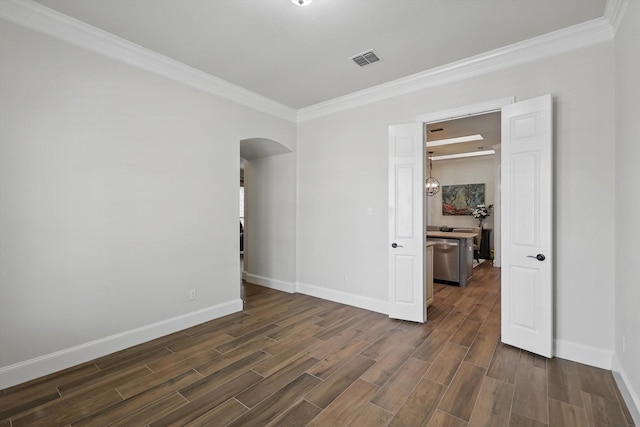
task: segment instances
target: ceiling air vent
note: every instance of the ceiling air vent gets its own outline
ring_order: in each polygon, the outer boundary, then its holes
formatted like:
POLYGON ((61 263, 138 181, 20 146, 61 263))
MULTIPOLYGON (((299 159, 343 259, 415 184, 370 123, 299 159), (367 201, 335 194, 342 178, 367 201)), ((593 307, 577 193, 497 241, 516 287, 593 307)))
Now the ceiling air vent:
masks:
POLYGON ((350 58, 352 60, 361 67, 377 62, 381 61, 381 58, 372 50, 368 50, 368 51, 358 54, 350 58))

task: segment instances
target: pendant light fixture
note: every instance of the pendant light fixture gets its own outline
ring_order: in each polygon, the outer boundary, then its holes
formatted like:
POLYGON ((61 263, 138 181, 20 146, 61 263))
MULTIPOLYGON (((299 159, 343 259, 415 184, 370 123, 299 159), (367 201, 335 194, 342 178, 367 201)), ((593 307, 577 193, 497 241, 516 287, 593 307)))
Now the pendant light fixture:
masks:
POLYGON ((440 184, 438 180, 432 177, 432 156, 433 152, 431 150, 429 153, 429 176, 426 180, 425 187, 427 196, 432 196, 438 193, 440 189, 440 184))
POLYGON ((299 6, 305 6, 311 3, 312 0, 291 0, 293 3, 299 6))

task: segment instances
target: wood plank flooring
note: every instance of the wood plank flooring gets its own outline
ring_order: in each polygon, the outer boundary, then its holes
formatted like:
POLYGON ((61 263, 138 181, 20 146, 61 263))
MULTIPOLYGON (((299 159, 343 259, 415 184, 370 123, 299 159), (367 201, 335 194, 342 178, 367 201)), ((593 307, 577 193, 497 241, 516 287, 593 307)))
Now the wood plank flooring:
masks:
POLYGON ((184 330, 0 392, 0 427, 35 426, 300 426, 550 426, 630 426, 634 425, 610 372, 557 358, 549 360, 500 343, 500 299, 499 271, 486 262, 474 270, 475 274, 467 289, 435 284, 435 298, 425 325, 393 320, 387 316, 303 295, 291 295, 249 284, 244 284, 245 311, 184 330))

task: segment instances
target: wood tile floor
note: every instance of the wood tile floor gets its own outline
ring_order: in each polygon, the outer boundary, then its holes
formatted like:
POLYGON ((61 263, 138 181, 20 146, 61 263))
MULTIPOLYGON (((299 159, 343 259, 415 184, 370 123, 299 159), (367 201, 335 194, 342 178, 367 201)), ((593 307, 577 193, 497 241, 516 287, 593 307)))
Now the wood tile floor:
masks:
POLYGON ((499 271, 486 262, 474 270, 475 277, 465 289, 436 284, 435 302, 429 310, 429 321, 422 325, 389 319, 383 315, 303 295, 291 295, 252 285, 245 285, 246 306, 244 312, 218 319, 0 392, 0 427, 19 426, 227 426, 492 426, 625 426, 633 425, 610 372, 555 358, 548 360, 500 343, 499 271))

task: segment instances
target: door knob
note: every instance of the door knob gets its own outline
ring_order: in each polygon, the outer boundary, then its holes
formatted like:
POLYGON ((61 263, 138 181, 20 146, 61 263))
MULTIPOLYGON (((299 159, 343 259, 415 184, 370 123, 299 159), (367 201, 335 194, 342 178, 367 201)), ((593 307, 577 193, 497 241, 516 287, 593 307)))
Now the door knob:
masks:
POLYGON ((546 259, 545 255, 541 254, 537 254, 536 256, 529 255, 526 257, 534 258, 538 260, 539 261, 544 261, 546 259))
POLYGON ((394 243, 391 244, 392 248, 404 247, 402 245, 398 245, 398 244, 394 242, 394 243))

